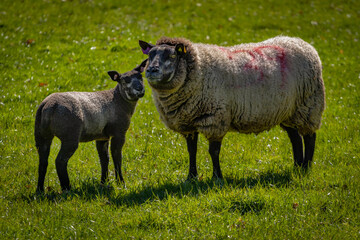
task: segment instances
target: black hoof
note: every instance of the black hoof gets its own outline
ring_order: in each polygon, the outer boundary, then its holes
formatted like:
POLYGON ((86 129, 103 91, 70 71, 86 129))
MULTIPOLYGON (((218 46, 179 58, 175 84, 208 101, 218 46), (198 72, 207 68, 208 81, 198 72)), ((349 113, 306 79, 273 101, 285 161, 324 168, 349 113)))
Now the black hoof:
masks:
POLYGON ((221 180, 223 179, 222 173, 213 173, 213 175, 212 179, 216 179, 221 180))
POLYGON ((192 174, 189 174, 186 180, 186 182, 192 182, 198 180, 198 177, 196 173, 196 175, 192 174))
POLYGON ((69 185, 67 186, 63 186, 61 187, 62 191, 63 192, 67 192, 71 190, 71 186, 69 185))
POLYGON ((40 187, 37 188, 35 193, 38 194, 44 194, 44 188, 38 188, 40 187))

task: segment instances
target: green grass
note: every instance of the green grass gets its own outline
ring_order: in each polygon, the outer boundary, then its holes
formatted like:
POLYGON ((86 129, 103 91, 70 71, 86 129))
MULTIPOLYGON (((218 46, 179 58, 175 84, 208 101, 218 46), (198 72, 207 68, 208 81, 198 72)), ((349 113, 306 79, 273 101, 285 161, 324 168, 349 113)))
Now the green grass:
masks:
POLYGON ((151 239, 353 239, 360 238, 360 133, 360 65, 360 46, 359 42, 360 2, 356 0, 270 1, 122 1, 37 1, 2 0, 0 4, 0 191, 0 239, 120 239, 124 238, 151 239), (313 167, 307 175, 294 172, 290 142, 286 134, 278 127, 255 136, 230 133, 224 139, 221 155, 221 165, 225 181, 211 181, 212 166, 205 137, 200 137, 198 155, 199 180, 195 182, 184 182, 188 169, 188 159, 185 140, 178 134, 166 129, 160 121, 152 100, 150 87, 146 85, 146 95, 139 102, 130 127, 123 153, 123 171, 127 187, 115 184, 112 162, 109 187, 100 186, 100 166, 94 143, 83 143, 69 162, 69 174, 73 189, 66 193, 61 193, 54 162, 60 143, 56 138, 53 142, 45 184, 45 195, 36 195, 38 158, 33 135, 35 113, 38 105, 49 94, 60 91, 95 91, 113 88, 114 84, 107 75, 107 70, 129 71, 144 59, 137 42, 140 39, 152 42, 162 36, 185 37, 193 41, 227 45, 260 41, 280 34, 300 37, 309 42, 317 49, 322 60, 327 106, 323 116, 323 123, 318 135, 313 167))

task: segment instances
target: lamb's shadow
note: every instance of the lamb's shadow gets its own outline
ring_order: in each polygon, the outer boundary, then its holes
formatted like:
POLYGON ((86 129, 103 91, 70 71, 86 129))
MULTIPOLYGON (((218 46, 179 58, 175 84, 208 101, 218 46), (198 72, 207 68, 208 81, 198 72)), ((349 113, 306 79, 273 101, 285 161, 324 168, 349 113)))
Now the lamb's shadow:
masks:
MULTIPOLYGON (((279 187, 289 187, 295 172, 289 169, 281 172, 274 172, 270 171, 266 172, 256 172, 252 176, 241 178, 233 178, 225 177, 224 180, 216 180, 212 179, 187 181, 178 183, 165 183, 154 187, 150 186, 146 186, 138 191, 131 191, 130 193, 118 194, 114 193, 115 189, 111 186, 104 186, 95 180, 89 180, 82 183, 80 187, 73 189, 68 192, 60 194, 53 192, 48 193, 35 197, 35 199, 55 201, 70 199, 76 197, 90 201, 98 199, 104 199, 105 204, 108 204, 118 206, 127 206, 140 205, 144 203, 159 200, 163 200, 171 196, 179 198, 186 196, 197 196, 211 190, 221 189, 227 186, 237 188, 253 188, 256 186, 281 188, 279 187)), ((34 199, 32 196, 30 199, 34 199)))

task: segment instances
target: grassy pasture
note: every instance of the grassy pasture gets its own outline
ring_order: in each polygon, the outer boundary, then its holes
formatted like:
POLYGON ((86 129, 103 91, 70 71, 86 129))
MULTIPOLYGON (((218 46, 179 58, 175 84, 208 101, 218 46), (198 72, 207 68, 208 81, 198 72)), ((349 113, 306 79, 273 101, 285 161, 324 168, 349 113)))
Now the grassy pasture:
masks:
POLYGON ((360 93, 360 35, 360 2, 356 0, 246 1, 157 1, 41 0, 35 1, 1 0, 0 8, 0 239, 11 239, 229 239, 360 239, 360 93), (150 87, 146 84, 146 95, 139 102, 130 127, 123 153, 123 170, 126 186, 119 186, 115 183, 112 162, 109 187, 100 186, 100 166, 94 142, 80 144, 78 150, 70 160, 68 169, 73 189, 66 193, 61 193, 54 160, 60 147, 60 141, 54 138, 45 185, 45 195, 36 195, 38 158, 33 135, 35 113, 38 105, 49 94, 60 91, 95 91, 109 89, 116 86, 107 75, 108 70, 128 71, 145 59, 137 43, 139 39, 154 42, 163 35, 185 37, 193 41, 219 44, 228 46, 241 43, 261 41, 277 35, 297 36, 309 42, 317 49, 322 60, 327 106, 323 116, 323 123, 318 135, 313 167, 309 173, 304 175, 294 172, 290 142, 286 134, 278 127, 258 135, 227 134, 223 142, 220 161, 225 181, 211 181, 212 165, 207 149, 207 141, 201 135, 198 148, 198 162, 199 180, 193 183, 184 182, 188 169, 188 159, 185 140, 178 134, 166 129, 160 121, 152 100, 150 87))

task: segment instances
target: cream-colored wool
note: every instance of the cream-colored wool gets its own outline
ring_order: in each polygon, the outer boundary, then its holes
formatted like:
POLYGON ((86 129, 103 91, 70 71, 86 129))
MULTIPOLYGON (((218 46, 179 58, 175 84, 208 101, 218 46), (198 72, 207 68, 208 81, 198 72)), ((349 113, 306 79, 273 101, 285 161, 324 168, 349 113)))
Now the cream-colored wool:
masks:
POLYGON ((185 134, 189 134, 195 131, 202 133, 210 140, 221 140, 228 131, 236 131, 244 133, 258 133, 280 124, 298 129, 299 133, 303 135, 312 134, 320 127, 322 114, 325 104, 325 92, 322 77, 322 68, 320 59, 315 49, 309 44, 298 38, 280 36, 258 43, 251 43, 238 45, 230 47, 223 47, 215 45, 192 43, 188 40, 180 38, 161 38, 156 45, 166 44, 171 45, 182 43, 186 46, 186 56, 181 60, 171 83, 171 88, 163 90, 153 88, 153 96, 162 121, 172 130, 185 134))

